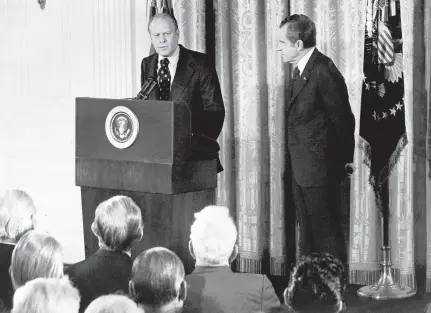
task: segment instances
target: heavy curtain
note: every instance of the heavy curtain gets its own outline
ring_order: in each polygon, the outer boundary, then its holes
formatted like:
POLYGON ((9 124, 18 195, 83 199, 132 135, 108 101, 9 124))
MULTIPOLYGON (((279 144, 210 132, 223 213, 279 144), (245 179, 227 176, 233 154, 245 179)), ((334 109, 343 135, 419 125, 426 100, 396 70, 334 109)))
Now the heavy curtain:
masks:
MULTIPOLYGON (((277 47, 275 33, 282 18, 292 13, 302 13, 311 17, 317 25, 317 48, 333 59, 345 78, 349 91, 350 101, 356 120, 356 137, 358 143, 361 96, 366 0, 349 1, 345 0, 265 0, 197 1, 171 0, 180 30, 180 43, 191 49, 207 53, 214 59, 220 80, 226 108, 226 121, 219 141, 221 145, 221 160, 226 170, 219 175, 217 202, 230 208, 238 223, 240 256, 237 266, 239 271, 254 272, 265 272, 276 275, 285 275, 289 264, 294 258, 294 245, 291 241, 292 229, 291 214, 294 207, 287 205, 283 182, 284 160, 284 106, 286 85, 289 81, 291 68, 282 63, 277 47)), ((427 228, 431 227, 430 197, 431 193, 431 142, 427 139, 431 132, 429 125, 431 89, 430 67, 431 61, 430 2, 419 0, 401 0, 402 29, 404 41, 403 65, 404 69, 407 137, 409 142, 389 179, 391 216, 390 231, 394 272, 397 280, 411 286, 427 281, 427 289, 431 289, 431 238, 427 228)), ((372 190, 368 182, 369 170, 364 163, 364 153, 358 147, 355 152, 355 172, 350 183, 350 239, 349 258, 351 283, 368 284, 375 283, 380 272, 381 223, 372 190)))

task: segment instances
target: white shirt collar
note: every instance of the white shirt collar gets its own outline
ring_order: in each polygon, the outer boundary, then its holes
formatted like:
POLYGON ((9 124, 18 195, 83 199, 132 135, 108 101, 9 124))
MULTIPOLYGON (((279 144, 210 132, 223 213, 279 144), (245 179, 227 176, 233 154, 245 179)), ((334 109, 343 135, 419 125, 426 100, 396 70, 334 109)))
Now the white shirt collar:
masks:
MULTIPOLYGON (((173 54, 169 57, 166 58, 169 60, 169 64, 175 65, 177 64, 179 59, 180 49, 179 44, 173 54)), ((160 55, 159 54, 158 59, 159 65, 161 60, 167 57, 165 57, 160 55)))
POLYGON ((297 65, 298 68, 300 72, 301 75, 307 63, 315 49, 315 47, 312 47, 300 60, 297 65))

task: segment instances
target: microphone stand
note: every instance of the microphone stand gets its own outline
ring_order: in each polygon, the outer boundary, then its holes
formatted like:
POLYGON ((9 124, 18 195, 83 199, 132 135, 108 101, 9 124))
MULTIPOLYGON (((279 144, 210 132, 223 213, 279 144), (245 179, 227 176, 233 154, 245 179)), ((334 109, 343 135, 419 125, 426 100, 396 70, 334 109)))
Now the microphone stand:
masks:
POLYGON ((147 80, 144 84, 139 92, 136 96, 137 97, 132 98, 132 100, 140 100, 144 98, 146 90, 147 90, 150 84, 151 83, 147 80))
POLYGON ((143 98, 141 99, 145 100, 148 100, 149 96, 149 95, 154 88, 157 84, 157 82, 153 80, 149 83, 148 89, 147 87, 144 93, 143 94, 143 98))

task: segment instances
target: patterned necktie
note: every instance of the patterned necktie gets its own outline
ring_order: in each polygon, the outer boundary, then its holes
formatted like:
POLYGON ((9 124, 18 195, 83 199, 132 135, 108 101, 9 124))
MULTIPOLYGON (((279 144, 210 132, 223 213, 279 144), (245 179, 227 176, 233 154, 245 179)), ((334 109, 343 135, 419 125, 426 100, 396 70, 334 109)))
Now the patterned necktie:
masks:
POLYGON ((160 65, 161 65, 158 71, 158 80, 160 92, 160 100, 168 100, 170 95, 170 88, 171 78, 170 71, 168 65, 169 65, 169 61, 167 58, 163 58, 165 59, 160 60, 160 65))

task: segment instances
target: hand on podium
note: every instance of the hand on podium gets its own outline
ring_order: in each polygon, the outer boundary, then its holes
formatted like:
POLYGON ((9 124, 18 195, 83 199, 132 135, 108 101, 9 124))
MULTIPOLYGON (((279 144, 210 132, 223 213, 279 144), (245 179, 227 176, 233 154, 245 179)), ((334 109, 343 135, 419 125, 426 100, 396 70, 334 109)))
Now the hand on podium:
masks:
POLYGON ((191 160, 217 160, 217 173, 224 171, 219 160, 219 154, 220 146, 216 140, 205 135, 197 133, 192 133, 191 140, 191 160))

